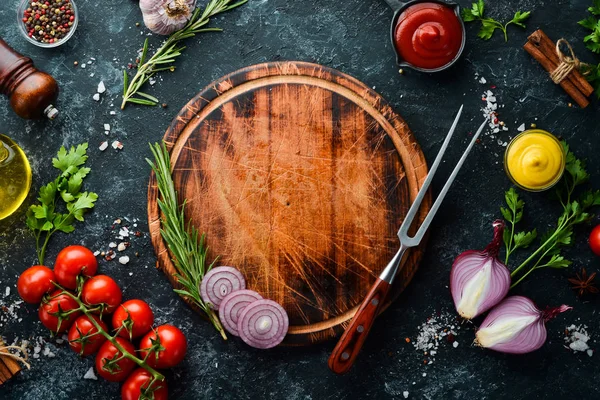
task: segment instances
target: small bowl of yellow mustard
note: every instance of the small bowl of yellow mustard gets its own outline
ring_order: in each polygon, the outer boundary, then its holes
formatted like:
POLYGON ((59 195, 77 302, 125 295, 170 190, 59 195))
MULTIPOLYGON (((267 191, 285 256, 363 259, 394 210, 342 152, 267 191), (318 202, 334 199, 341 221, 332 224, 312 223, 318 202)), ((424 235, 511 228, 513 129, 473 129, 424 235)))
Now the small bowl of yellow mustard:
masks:
POLYGON ((522 132, 513 139, 507 147, 504 158, 505 171, 512 182, 521 189, 535 192, 549 189, 559 181, 563 174, 566 162, 566 155, 562 144, 555 136, 545 130, 533 129, 522 132))

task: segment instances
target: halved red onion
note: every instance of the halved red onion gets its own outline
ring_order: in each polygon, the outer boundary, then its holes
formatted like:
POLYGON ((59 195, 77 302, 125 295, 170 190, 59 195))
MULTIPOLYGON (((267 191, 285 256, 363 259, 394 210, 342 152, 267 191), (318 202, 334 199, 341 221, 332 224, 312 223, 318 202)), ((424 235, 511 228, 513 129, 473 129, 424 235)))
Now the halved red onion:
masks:
POLYGON ((545 343, 547 335, 545 323, 559 314, 573 308, 565 305, 543 311, 539 310, 531 300, 522 296, 510 296, 494 308, 490 312, 477 331, 475 342, 479 346, 506 353, 521 354, 531 352, 538 349, 545 343))
POLYGON ((289 325, 288 315, 281 305, 271 300, 257 300, 246 306, 239 317, 237 328, 240 336, 244 342, 253 347, 263 349, 273 348, 282 342, 287 333, 289 325))
POLYGON ((212 269, 205 275, 201 283, 200 289, 202 298, 212 309, 218 309, 224 297, 235 291, 241 290, 246 288, 245 280, 242 274, 235 268, 227 266, 220 266, 212 269))
POLYGON ((239 318, 242 312, 247 306, 255 301, 262 299, 262 296, 254 291, 245 289, 233 292, 227 295, 222 301, 219 307, 219 318, 224 328, 230 333, 235 336, 239 336, 237 325, 239 318))
POLYGON ((450 288, 457 312, 464 318, 471 319, 483 313, 501 301, 509 291, 511 279, 509 270, 498 258, 498 253, 501 245, 505 224, 501 219, 493 222, 494 230, 494 236, 492 242, 482 251, 471 250, 463 252, 455 260, 451 269, 450 282, 450 288))

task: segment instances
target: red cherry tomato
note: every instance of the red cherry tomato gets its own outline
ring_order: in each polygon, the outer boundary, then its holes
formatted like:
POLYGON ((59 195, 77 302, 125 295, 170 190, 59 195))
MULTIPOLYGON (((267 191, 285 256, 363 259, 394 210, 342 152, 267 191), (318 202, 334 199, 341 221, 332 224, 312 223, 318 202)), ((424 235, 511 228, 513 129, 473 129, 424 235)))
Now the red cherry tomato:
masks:
POLYGON ((52 270, 45 266, 40 265, 36 265, 27 269, 19 276, 17 284, 18 293, 25 302, 33 304, 39 304, 42 299, 43 295, 57 288, 51 283, 57 280, 52 270))
POLYGON ((589 239, 589 243, 590 247, 595 254, 599 256, 600 256, 600 225, 599 225, 594 228, 590 234, 589 239))
POLYGON ((167 400, 168 396, 168 390, 166 381, 159 382, 155 382, 149 390, 148 389, 152 376, 149 372, 142 368, 134 370, 124 383, 121 390, 122 400, 137 400, 142 398, 141 393, 143 388, 153 394, 153 400, 167 400))
MULTIPOLYGON (((123 358, 111 366, 106 364, 112 360, 121 357, 122 353, 110 341, 106 341, 100 348, 96 356, 95 363, 96 370, 98 374, 105 379, 112 382, 119 382, 125 380, 129 375, 136 365, 134 362, 126 358, 123 358)), ((135 348, 128 340, 118 337, 114 340, 128 352, 135 355, 135 348)))
POLYGON ((79 308, 79 306, 77 302, 66 294, 61 294, 60 290, 51 293, 48 301, 41 303, 38 314, 40 320, 45 327, 54 332, 66 332, 81 313, 80 311, 75 312, 67 316, 59 321, 59 316, 56 315, 59 311, 64 312, 79 308))
MULTIPOLYGON (((84 303, 90 306, 94 306, 104 304, 103 313, 112 313, 118 306, 121 302, 122 298, 122 294, 121 290, 115 281, 107 275, 98 275, 91 278, 84 283, 81 294, 81 298, 84 303)), ((100 310, 94 311, 94 313, 99 314, 100 310)))
POLYGON ((150 331, 154 321, 154 315, 149 305, 143 300, 133 299, 135 300, 129 300, 120 305, 115 311, 112 317, 112 325, 115 330, 122 326, 124 324, 126 327, 119 332, 119 336, 126 338, 138 338, 150 331))
MULTIPOLYGON (((82 356, 86 356, 95 353, 106 340, 106 339, 103 335, 98 333, 99 331, 86 315, 83 315, 76 319, 74 323, 71 327, 68 334, 68 338, 71 349, 82 356)), ((96 316, 91 316, 92 319, 101 326, 104 331, 107 331, 107 327, 105 323, 96 316)))
POLYGON ((95 256, 90 250, 82 246, 76 245, 72 245, 61 250, 57 256, 54 268, 54 272, 59 284, 64 287, 70 289, 75 289, 77 285, 77 277, 81 274, 90 277, 96 274, 98 264, 95 256))
POLYGON ((158 336, 161 345, 164 349, 157 352, 152 350, 147 359, 147 364, 154 368, 161 369, 165 369, 173 367, 180 363, 185 356, 187 349, 187 341, 183 332, 174 326, 170 325, 161 325, 142 338, 140 344, 141 358, 144 358, 152 346, 152 341, 156 342, 158 336))

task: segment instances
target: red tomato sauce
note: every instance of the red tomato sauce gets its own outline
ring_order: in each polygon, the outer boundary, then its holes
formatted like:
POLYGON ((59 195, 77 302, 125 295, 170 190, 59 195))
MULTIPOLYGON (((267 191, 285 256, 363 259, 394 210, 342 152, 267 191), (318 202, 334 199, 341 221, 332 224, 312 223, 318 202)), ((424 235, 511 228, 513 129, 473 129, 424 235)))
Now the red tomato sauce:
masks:
POLYGON ((457 16, 452 8, 438 3, 420 3, 408 7, 398 18, 394 32, 394 40, 396 49, 401 59, 417 67, 428 69, 435 69, 447 65, 456 58, 461 48, 463 37, 462 26, 457 16))

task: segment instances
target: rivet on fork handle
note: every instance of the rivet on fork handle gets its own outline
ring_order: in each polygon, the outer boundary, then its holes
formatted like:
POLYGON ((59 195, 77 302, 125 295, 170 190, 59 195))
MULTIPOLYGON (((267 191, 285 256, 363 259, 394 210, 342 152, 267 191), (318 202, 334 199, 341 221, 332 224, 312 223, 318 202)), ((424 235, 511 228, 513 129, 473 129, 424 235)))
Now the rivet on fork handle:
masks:
POLYGON ((385 281, 378 279, 356 313, 356 314, 340 339, 329 358, 328 363, 330 369, 334 372, 340 374, 346 373, 352 366, 363 344, 366 339, 376 317, 379 313, 391 285, 385 281))

